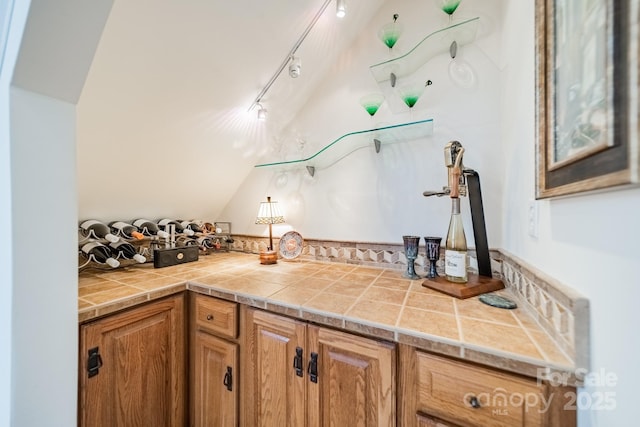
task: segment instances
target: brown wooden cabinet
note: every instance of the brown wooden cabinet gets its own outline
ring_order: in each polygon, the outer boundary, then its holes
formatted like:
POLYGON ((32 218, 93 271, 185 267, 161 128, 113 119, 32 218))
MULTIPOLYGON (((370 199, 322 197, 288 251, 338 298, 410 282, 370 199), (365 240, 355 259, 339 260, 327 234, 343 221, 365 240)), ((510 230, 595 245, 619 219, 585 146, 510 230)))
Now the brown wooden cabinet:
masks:
POLYGON ((395 346, 392 344, 308 324, 304 322, 254 309, 247 309, 245 352, 247 356, 244 368, 245 388, 244 398, 245 426, 289 426, 293 427, 342 425, 349 426, 396 426, 395 372, 396 368, 395 346))
POLYGON ((185 293, 154 301, 89 322, 80 326, 79 427, 103 426, 282 427, 358 426, 369 427, 395 426, 410 427, 511 427, 576 426, 575 410, 565 410, 566 401, 577 392, 574 387, 552 387, 544 382, 420 350, 408 345, 390 343, 324 327, 202 294, 191 293, 186 316, 185 293))
POLYGON ((576 425, 575 411, 564 411, 564 405, 567 388, 553 388, 537 380, 421 351, 405 345, 399 345, 399 404, 400 422, 403 427, 451 427, 455 426, 472 427, 532 427, 555 426, 569 427, 576 425))
POLYGON ((237 303, 221 300, 198 294, 192 294, 190 306, 190 332, 191 336, 190 355, 190 425, 200 427, 238 427, 238 379, 239 375, 238 364, 238 345, 236 341, 238 333, 237 303))
POLYGON ((186 373, 185 352, 184 295, 178 295, 148 303, 80 326, 79 414, 78 421, 80 426, 90 427, 101 426, 157 426, 180 427, 185 425, 185 383, 186 373))

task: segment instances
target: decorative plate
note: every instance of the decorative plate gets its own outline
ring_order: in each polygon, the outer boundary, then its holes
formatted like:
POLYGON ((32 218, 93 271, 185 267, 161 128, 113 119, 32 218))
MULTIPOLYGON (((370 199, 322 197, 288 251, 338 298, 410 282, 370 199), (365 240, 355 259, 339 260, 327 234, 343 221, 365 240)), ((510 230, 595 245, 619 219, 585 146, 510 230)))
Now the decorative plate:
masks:
POLYGON ((297 257, 301 254, 303 247, 303 239, 301 235, 297 232, 293 231, 289 231, 283 235, 280 239, 279 244, 279 252, 282 258, 287 259, 293 259, 297 257))

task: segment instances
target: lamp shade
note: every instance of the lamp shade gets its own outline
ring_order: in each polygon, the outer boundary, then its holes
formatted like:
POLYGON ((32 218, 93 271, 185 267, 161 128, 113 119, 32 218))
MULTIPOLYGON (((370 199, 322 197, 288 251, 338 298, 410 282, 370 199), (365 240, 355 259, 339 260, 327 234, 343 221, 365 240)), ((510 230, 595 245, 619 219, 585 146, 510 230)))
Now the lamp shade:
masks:
POLYGON ((255 224, 277 224, 285 222, 282 212, 281 212, 277 202, 272 202, 270 197, 267 197, 267 202, 262 202, 261 201, 255 224))

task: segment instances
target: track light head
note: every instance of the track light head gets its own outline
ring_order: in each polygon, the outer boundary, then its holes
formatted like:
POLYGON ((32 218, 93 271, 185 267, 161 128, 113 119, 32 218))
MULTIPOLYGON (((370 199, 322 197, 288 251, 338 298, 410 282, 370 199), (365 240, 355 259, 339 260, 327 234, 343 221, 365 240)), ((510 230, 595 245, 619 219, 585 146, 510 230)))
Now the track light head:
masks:
POLYGON ((289 73, 290 77, 295 78, 299 77, 301 73, 301 62, 300 58, 294 57, 292 57, 289 66, 289 73))
POLYGON ((262 121, 266 121, 267 111, 262 105, 258 104, 259 109, 257 114, 258 120, 262 121))
POLYGON ((346 5, 345 0, 337 0, 336 3, 336 16, 339 18, 343 18, 346 14, 346 5))

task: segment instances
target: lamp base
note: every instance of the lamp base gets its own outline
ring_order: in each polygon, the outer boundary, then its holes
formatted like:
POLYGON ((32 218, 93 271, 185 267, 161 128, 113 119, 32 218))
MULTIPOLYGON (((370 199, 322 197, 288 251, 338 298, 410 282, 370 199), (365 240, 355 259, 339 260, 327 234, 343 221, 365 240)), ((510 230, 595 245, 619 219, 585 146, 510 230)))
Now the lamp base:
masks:
POLYGON ((265 252, 260 252, 260 264, 267 265, 272 264, 276 264, 277 262, 277 253, 274 251, 263 251, 265 252))

